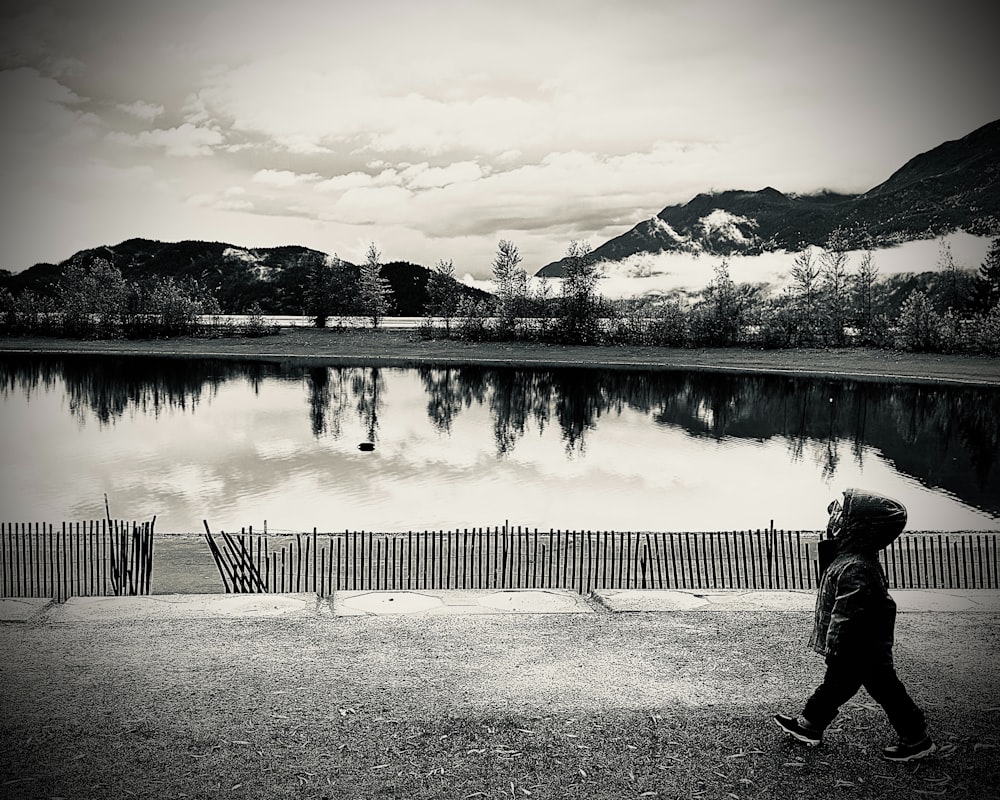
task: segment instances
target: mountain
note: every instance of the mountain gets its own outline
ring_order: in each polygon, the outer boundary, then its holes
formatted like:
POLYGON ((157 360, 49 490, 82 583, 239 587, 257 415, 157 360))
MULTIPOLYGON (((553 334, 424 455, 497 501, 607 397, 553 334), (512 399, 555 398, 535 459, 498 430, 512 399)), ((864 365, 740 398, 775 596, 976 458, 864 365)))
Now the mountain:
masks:
MULTIPOLYGON (((879 246, 937 236, 959 229, 978 235, 994 235, 1000 227, 1000 120, 994 121, 958 140, 947 142, 910 160, 884 182, 862 194, 855 195, 824 192, 811 195, 787 195, 770 186, 757 191, 732 190, 710 194, 699 194, 686 204, 667 206, 660 213, 592 250, 590 261, 618 261, 640 253, 683 252, 722 255, 755 255, 773 250, 799 251, 811 245, 824 245, 832 231, 839 228, 846 232, 849 247, 879 246)), ((565 258, 542 267, 537 276, 561 277, 565 258)))
MULTIPOLYGON (((329 257, 324 253, 301 246, 284 246, 268 248, 245 248, 226 243, 193 241, 169 243, 137 238, 115 245, 83 250, 57 265, 37 264, 20 273, 0 273, 0 289, 5 288, 15 295, 29 289, 43 295, 52 295, 64 268, 72 263, 91 264, 100 257, 120 270, 125 280, 136 281, 155 275, 183 280, 193 279, 215 296, 226 314, 245 312, 256 302, 266 314, 306 314, 305 290, 312 265, 329 257)), ((423 315, 427 297, 428 268, 407 262, 391 262, 383 265, 381 272, 392 288, 395 307, 392 313, 402 316, 423 315)), ((488 294, 460 283, 460 292, 476 299, 485 299, 488 294)), ((347 275, 357 278, 359 266, 343 261, 347 275)), ((348 307, 354 298, 345 298, 348 307)))

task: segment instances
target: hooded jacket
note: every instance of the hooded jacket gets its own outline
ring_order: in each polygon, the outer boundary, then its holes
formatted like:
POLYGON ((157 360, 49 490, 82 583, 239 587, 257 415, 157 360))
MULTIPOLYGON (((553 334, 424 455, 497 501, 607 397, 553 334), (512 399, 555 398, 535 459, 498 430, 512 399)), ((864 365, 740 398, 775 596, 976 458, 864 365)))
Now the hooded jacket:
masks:
POLYGON ((890 545, 903 532, 907 519, 906 508, 895 500, 858 489, 849 489, 844 492, 842 511, 831 513, 829 529, 832 539, 820 542, 820 560, 821 574, 816 603, 814 626, 809 645, 821 655, 844 656, 858 655, 891 657, 896 607, 888 592, 888 581, 877 556, 878 551, 890 545))

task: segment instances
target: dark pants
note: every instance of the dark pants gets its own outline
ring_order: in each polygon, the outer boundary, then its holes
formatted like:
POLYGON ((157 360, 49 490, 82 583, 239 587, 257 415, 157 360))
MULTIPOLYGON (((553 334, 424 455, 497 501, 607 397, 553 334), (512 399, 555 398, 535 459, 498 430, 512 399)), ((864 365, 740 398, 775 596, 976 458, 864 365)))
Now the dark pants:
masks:
POLYGON ((884 709, 889 721, 902 740, 912 742, 923 738, 927 734, 924 714, 910 697, 895 672, 891 653, 873 658, 860 656, 826 656, 827 668, 823 682, 814 692, 805 705, 803 716, 813 725, 823 730, 832 722, 841 706, 855 695, 863 685, 872 698, 884 709))

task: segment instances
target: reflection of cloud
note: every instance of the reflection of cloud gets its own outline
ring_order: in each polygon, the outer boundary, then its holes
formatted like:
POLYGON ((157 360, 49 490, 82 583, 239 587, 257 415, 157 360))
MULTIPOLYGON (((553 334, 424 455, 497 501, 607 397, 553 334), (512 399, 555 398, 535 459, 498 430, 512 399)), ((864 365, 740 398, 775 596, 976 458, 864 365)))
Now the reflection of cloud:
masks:
MULTIPOLYGON (((497 524, 506 519, 529 526, 651 530, 709 530, 776 525, 812 529, 836 487, 860 485, 895 496, 919 513, 913 527, 947 519, 942 529, 995 528, 996 520, 933 488, 926 464, 939 464, 939 450, 953 455, 950 477, 977 503, 967 461, 975 458, 947 439, 959 400, 981 409, 994 401, 985 395, 943 391, 924 414, 916 448, 898 428, 897 418, 912 419, 911 404, 928 396, 901 387, 875 394, 867 384, 852 387, 832 428, 825 383, 774 379, 573 371, 435 370, 423 379, 416 370, 380 369, 378 445, 370 454, 356 448, 370 437, 369 421, 353 390, 365 392, 366 370, 331 368, 331 394, 347 391, 346 403, 310 406, 322 377, 287 367, 243 373, 233 365, 223 378, 205 362, 203 372, 214 377, 196 403, 182 401, 199 383, 188 370, 175 370, 176 400, 147 415, 138 401, 149 393, 128 394, 113 381, 99 391, 89 371, 74 371, 69 405, 57 378, 29 404, 17 391, 0 398, 9 425, 0 430, 0 447, 32 454, 3 477, 9 515, 37 519, 40 507, 57 518, 91 513, 106 491, 118 513, 157 518, 159 531, 197 531, 206 516, 214 529, 267 524, 271 530, 414 529, 497 524), (427 377, 452 378, 436 390, 456 400, 447 435, 428 419, 427 377), (84 408, 88 402, 110 410, 113 424, 78 426, 66 407, 84 408), (513 450, 497 458, 497 421, 515 421, 518 433, 513 450), (314 433, 316 411, 337 416, 336 436, 314 433), (567 425, 586 434, 586 449, 566 453, 567 425), (832 475, 826 455, 831 432, 843 455, 832 475), (865 419, 865 441, 856 443, 852 420, 865 419)), ((974 432, 976 441, 989 441, 992 429, 988 419, 974 432)), ((134 379, 131 392, 147 385, 134 379)))

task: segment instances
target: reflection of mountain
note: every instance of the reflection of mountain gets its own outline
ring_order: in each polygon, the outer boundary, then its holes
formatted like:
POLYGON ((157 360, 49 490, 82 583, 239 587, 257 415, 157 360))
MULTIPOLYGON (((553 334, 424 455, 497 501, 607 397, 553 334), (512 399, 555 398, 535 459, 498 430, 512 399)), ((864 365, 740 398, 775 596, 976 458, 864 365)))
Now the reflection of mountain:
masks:
POLYGON ((584 451, 586 433, 597 426, 601 416, 627 409, 651 414, 654 423, 678 427, 694 436, 727 437, 761 440, 786 438, 792 458, 801 457, 807 445, 821 453, 823 473, 832 478, 845 454, 861 462, 867 449, 877 450, 899 470, 930 487, 940 487, 973 507, 1000 514, 1000 391, 986 389, 939 387, 776 376, 746 376, 706 373, 618 371, 575 369, 544 371, 508 369, 453 368, 448 370, 422 369, 424 384, 431 397, 429 408, 449 407, 449 425, 460 407, 453 397, 477 397, 492 410, 498 455, 512 452, 530 420, 540 428, 555 419, 568 451, 584 451), (447 387, 447 398, 438 394, 442 386, 447 387))
MULTIPOLYGON (((649 415, 652 424, 675 427, 697 437, 767 440, 780 437, 788 443, 790 457, 797 460, 807 451, 819 457, 824 474, 832 478, 845 457, 861 462, 872 449, 920 483, 945 490, 970 506, 1000 515, 1000 390, 730 374, 573 369, 551 370, 422 367, 417 372, 427 397, 426 412, 432 426, 447 434, 463 410, 475 406, 489 409, 498 459, 512 453, 528 429, 558 425, 568 455, 585 453, 586 438, 605 416, 629 410, 649 415)), ((213 391, 227 381, 244 380, 256 392, 264 379, 299 382, 305 387, 310 428, 315 437, 339 437, 345 413, 357 415, 371 441, 376 441, 389 381, 381 369, 366 367, 303 366, 286 362, 92 356, 6 356, 0 360, 0 391, 36 391, 63 380, 74 415, 93 414, 103 425, 134 411, 155 416, 164 408, 196 408, 206 388, 213 391)))

